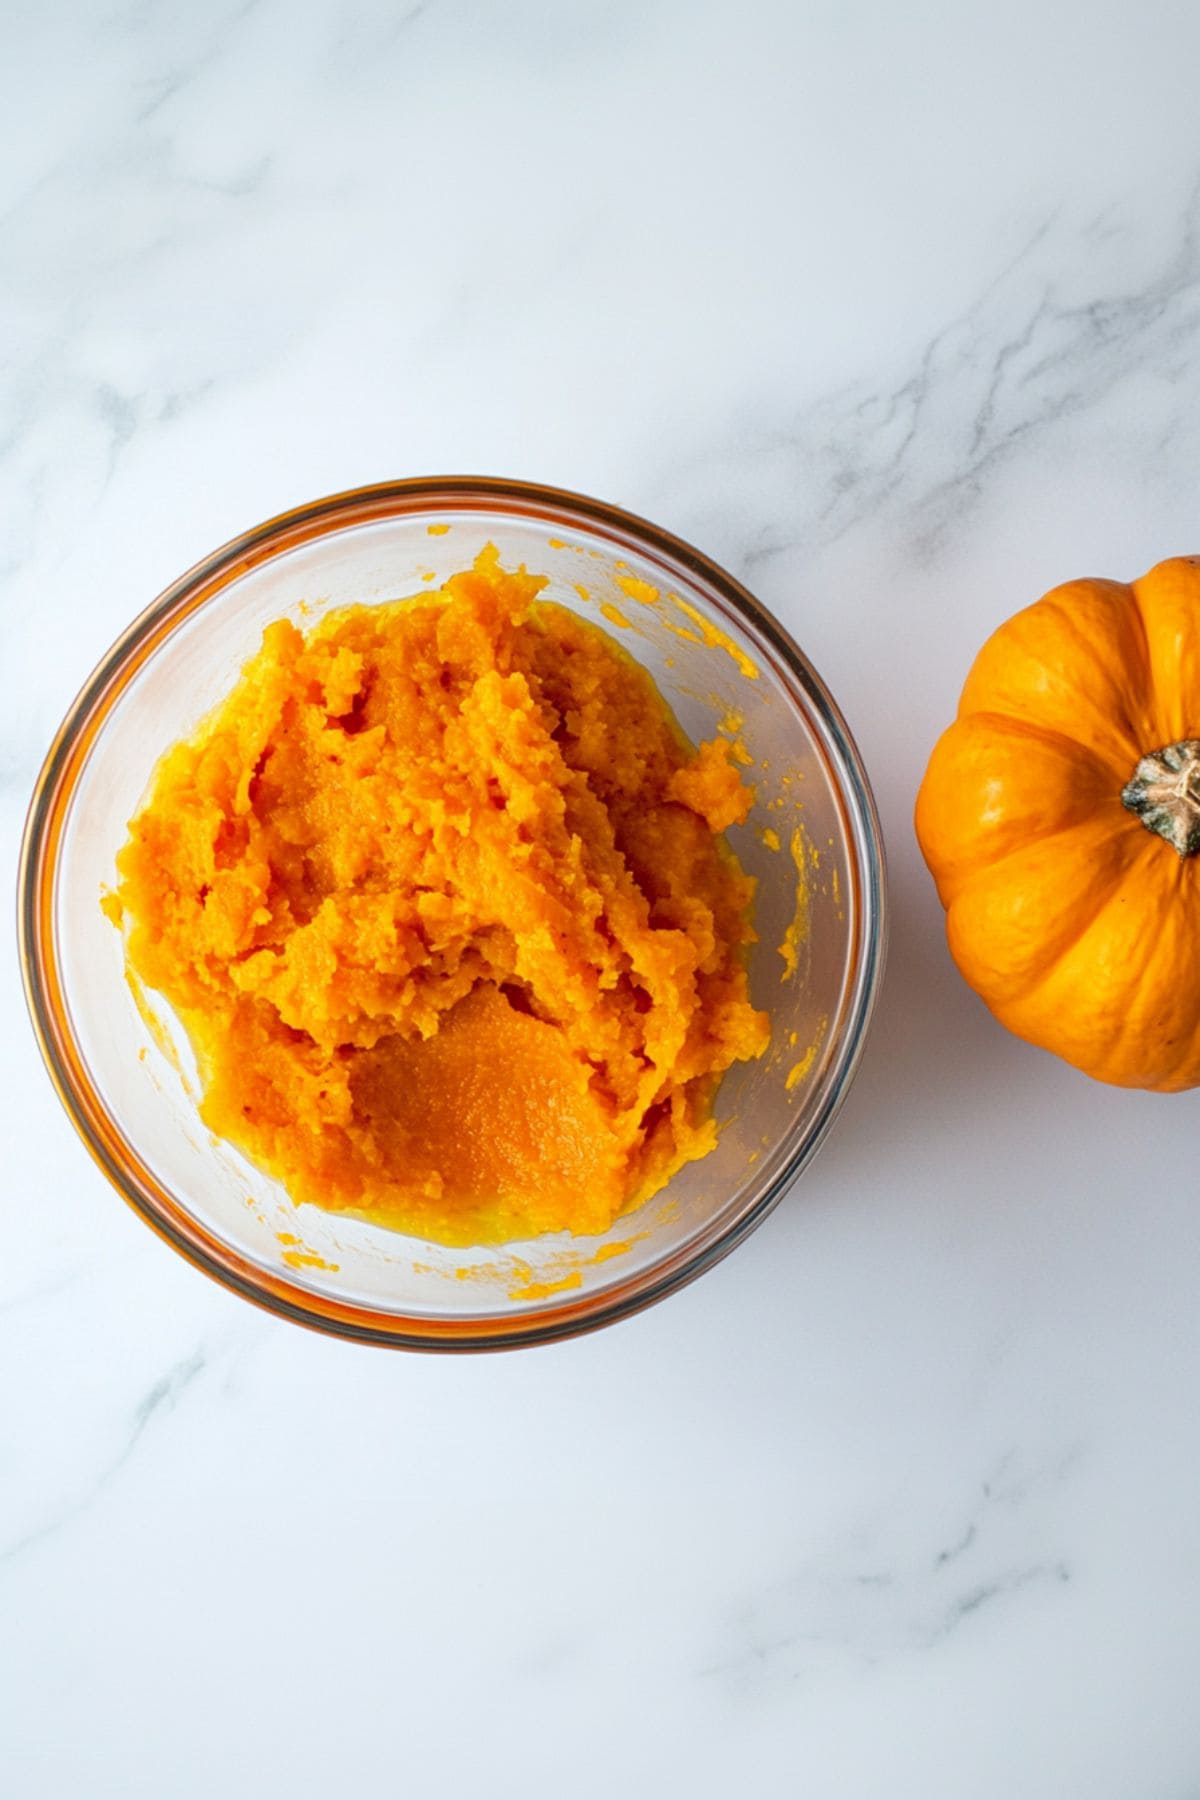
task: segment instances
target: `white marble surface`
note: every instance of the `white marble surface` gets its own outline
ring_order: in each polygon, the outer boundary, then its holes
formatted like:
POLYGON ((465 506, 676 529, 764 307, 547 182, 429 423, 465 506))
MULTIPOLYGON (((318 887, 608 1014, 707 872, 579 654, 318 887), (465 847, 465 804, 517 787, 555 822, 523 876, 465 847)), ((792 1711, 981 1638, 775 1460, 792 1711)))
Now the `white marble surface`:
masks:
POLYGON ((67 700, 119 628, 198 554, 289 503, 372 479, 448 469, 511 474, 577 487, 641 510, 721 558, 787 620, 840 697, 873 773, 891 847, 895 945, 881 1010, 856 1089, 822 1158, 756 1237, 702 1281, 636 1320, 563 1347, 480 1359, 422 1358, 346 1347, 258 1314, 177 1260, 110 1192, 61 1116, 25 1022, 11 938, 2 941, 3 1256, 0 1260, 0 1790, 8 1800, 353 1794, 908 1797, 921 1800, 1186 1800, 1200 1794, 1200 1304, 1199 1100, 1108 1092, 1003 1034, 956 978, 908 823, 917 778, 978 641, 1008 612, 1073 574, 1135 575, 1163 555, 1200 549, 1200 138, 1195 103, 1200 14, 1185 3, 766 4, 761 0, 488 0, 16 3, 0 19, 0 512, 0 812, 7 883, 35 769, 67 700))

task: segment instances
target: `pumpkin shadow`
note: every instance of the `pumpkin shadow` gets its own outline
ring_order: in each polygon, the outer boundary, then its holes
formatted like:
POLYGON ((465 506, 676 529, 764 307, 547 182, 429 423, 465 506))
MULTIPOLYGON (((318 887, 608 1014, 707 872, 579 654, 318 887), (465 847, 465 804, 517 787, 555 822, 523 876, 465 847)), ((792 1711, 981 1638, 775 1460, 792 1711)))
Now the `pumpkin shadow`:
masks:
POLYGON ((931 1139, 943 1135, 961 1145, 966 1119, 981 1143, 990 1138, 994 1126, 1025 1104, 1036 1109, 1050 1059, 1019 1041, 1001 1027, 959 975, 945 942, 944 917, 929 876, 914 850, 911 855, 893 856, 889 868, 889 947, 884 980, 858 1074, 817 1164, 822 1180, 877 1177, 883 1165, 894 1176, 908 1164, 929 1166, 931 1139))

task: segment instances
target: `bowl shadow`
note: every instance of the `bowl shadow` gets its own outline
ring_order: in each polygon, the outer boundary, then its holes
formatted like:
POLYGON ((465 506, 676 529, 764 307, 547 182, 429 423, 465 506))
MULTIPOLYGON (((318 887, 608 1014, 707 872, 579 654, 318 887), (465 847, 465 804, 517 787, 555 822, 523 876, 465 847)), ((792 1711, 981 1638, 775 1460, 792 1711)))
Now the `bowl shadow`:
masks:
POLYGON ((1013 1037, 996 1021, 958 973, 945 941, 944 915, 931 880, 915 849, 892 855, 889 870, 890 937, 886 970, 862 1063, 829 1140, 815 1165, 823 1178, 850 1182, 878 1176, 883 1165, 893 1174, 903 1164, 928 1162, 931 1143, 953 1134, 961 1139, 966 1118, 982 1142, 1023 1104, 1035 1108, 1054 1059, 1013 1037))

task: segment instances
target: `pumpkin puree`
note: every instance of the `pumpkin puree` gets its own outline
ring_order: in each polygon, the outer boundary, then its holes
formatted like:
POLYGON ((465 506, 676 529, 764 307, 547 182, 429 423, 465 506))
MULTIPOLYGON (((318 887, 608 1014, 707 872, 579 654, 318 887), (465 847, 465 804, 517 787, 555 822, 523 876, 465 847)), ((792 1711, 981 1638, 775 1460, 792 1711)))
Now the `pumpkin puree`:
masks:
POLYGON ((768 1021, 749 1004, 744 957, 753 884, 720 838, 753 799, 719 738, 692 752, 648 675, 598 628, 537 597, 544 579, 502 569, 492 546, 437 593, 331 613, 305 635, 286 619, 270 626, 232 693, 193 736, 164 755, 118 859, 119 888, 104 904, 124 929, 131 975, 164 995, 184 1023, 200 1063, 205 1123, 285 1185, 294 1200, 357 1214, 447 1244, 500 1241, 560 1230, 595 1234, 716 1143, 710 1104, 722 1072, 766 1049, 768 1021))

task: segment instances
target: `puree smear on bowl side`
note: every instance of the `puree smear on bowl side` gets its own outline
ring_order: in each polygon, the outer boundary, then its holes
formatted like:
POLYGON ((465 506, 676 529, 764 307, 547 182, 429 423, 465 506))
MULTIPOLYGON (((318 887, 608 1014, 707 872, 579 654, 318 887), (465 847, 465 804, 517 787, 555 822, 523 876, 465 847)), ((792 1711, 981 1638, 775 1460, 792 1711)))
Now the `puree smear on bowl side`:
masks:
POLYGON ((711 1101, 724 1070, 765 1050, 769 1023, 749 1002, 744 959, 753 886, 720 835, 747 814, 752 798, 720 739, 692 751, 646 672, 598 628, 538 596, 545 579, 502 569, 492 547, 437 593, 331 613, 305 634, 285 619, 270 626, 231 694, 191 738, 166 752, 117 860, 119 883, 104 905, 125 931, 130 974, 174 1007, 198 1055, 205 1123, 284 1184, 294 1201, 352 1213, 446 1244, 500 1241, 562 1230, 595 1234, 716 1143, 711 1101))

